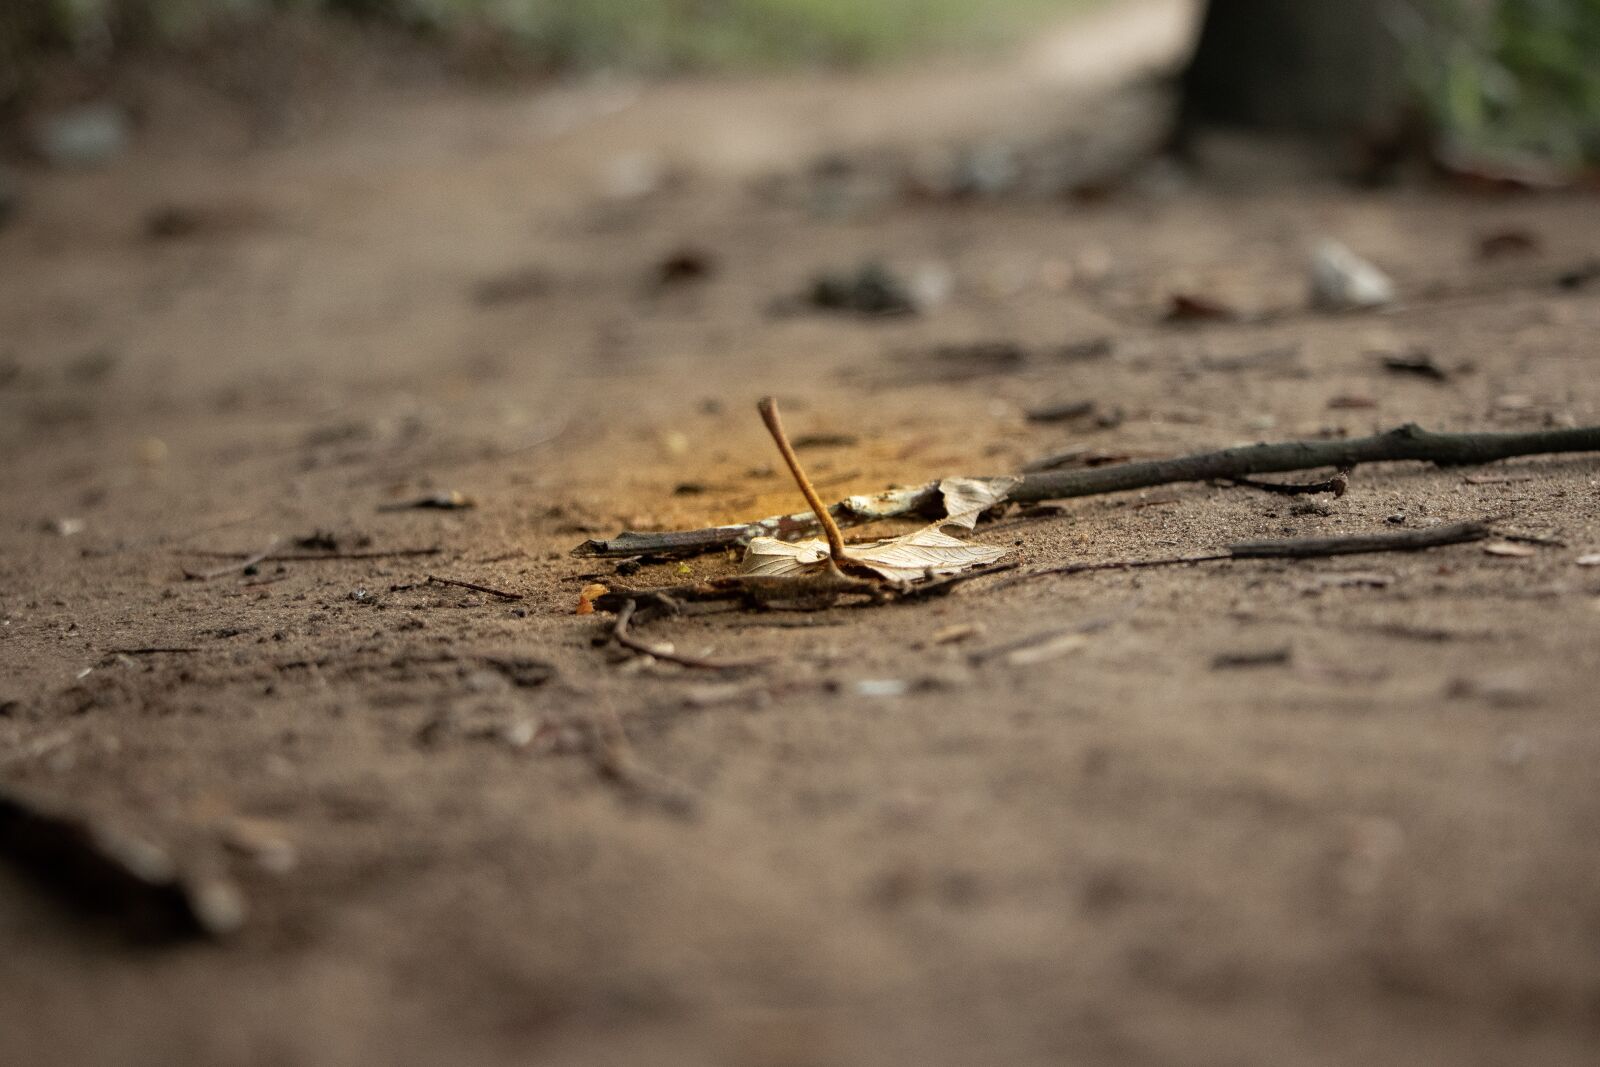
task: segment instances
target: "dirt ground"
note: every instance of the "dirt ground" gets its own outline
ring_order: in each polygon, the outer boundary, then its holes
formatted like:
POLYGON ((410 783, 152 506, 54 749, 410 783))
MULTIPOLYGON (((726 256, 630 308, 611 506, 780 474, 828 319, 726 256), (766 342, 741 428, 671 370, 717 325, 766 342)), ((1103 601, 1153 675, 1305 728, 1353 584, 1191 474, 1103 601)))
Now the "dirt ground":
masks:
MULTIPOLYGON (((1415 185, 1371 192, 1303 174, 1265 150, 1202 179, 1148 173, 1100 201, 1009 195, 958 203, 830 192, 804 177, 819 155, 938 145, 962 135, 1096 138, 1125 119, 1106 87, 1180 47, 1187 6, 1157 1, 1082 20, 1006 62, 880 74, 482 90, 432 81, 360 91, 301 129, 262 140, 200 97, 157 93, 132 151, 95 173, 24 172, 24 208, 0 236, 0 775, 13 794, 161 843, 188 872, 234 880, 250 911, 232 937, 170 946, 132 944, 68 913, 0 866, 0 1062, 23 1064, 1589 1064, 1600 1054, 1600 568, 1600 462, 1591 456, 1516 460, 1490 468, 1364 467, 1343 498, 1315 503, 1197 484, 1066 502, 1059 515, 979 528, 1024 565, 1200 551, 1247 538, 1377 531, 1482 516, 1541 542, 1517 557, 1469 544, 1416 554, 976 582, 926 605, 665 619, 643 632, 682 651, 778 658, 765 670, 728 677, 627 658, 594 642, 607 620, 574 615, 579 590, 615 564, 571 557, 575 543, 625 528, 676 529, 799 509, 753 403, 775 393, 826 496, 1008 469, 1072 445, 1132 457, 1421 422, 1443 430, 1600 423, 1596 291, 1533 284, 1600 250, 1600 210, 1578 196, 1484 198, 1415 185), (1174 327, 1160 320, 1172 292, 1203 292, 1250 310, 1303 304, 1306 248, 1329 235, 1387 268, 1409 299, 1397 312, 1174 327), (869 258, 950 287, 924 315, 880 320, 770 310, 815 273, 869 258), (275 563, 198 582, 215 557, 323 531, 347 551, 439 547, 439 555, 275 563), (651 788, 628 787, 596 769, 594 727, 620 718, 651 788), (938 358, 937 345, 994 339, 1025 346, 1021 362, 971 368, 938 358), (715 257, 711 276, 657 289, 654 265, 686 244, 715 257), (1377 354, 1419 347, 1450 372, 1442 382, 1384 371, 1377 354), (1028 407, 1078 398, 1121 420, 1029 423, 1028 407), (1084 637, 1054 659, 985 654, 1066 628, 1084 637), (1478 261, 1477 241, 1512 228, 1538 239, 1521 260, 1478 261), (455 489, 476 499, 472 510, 383 510, 383 505, 455 489), (423 582, 429 572, 523 593, 519 602, 423 582)), ((682 581, 678 563, 648 564, 628 582, 682 581)), ((720 555, 688 563, 695 576, 732 570, 720 555)))

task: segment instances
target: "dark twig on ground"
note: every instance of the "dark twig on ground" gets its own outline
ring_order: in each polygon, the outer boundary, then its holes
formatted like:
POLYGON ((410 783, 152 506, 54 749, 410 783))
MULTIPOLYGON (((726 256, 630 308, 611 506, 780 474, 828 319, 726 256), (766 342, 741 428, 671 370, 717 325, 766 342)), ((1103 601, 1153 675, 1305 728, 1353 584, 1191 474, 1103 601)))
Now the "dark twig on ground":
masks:
POLYGON ((1236 559, 1261 558, 1317 558, 1338 555, 1419 550, 1487 539, 1492 531, 1488 524, 1481 522, 1461 522, 1453 524, 1423 529, 1350 536, 1245 542, 1228 545, 1229 557, 1236 559))
MULTIPOLYGON (((1511 433, 1434 433, 1410 423, 1385 433, 1362 438, 1299 441, 1251 445, 1167 459, 1148 460, 1085 469, 1026 473, 1008 498, 1021 504, 1142 489, 1158 485, 1238 479, 1254 475, 1333 467, 1342 469, 1380 462, 1418 461, 1446 465, 1482 464, 1519 456, 1600 451, 1600 426, 1511 433)), ((574 550, 574 555, 612 558, 642 555, 681 557, 740 546, 757 536, 788 538, 814 534, 818 527, 811 512, 701 530, 658 533, 627 532, 612 540, 589 540, 574 550)), ((838 524, 851 524, 922 513, 940 501, 937 482, 863 499, 853 497, 826 510, 838 524)))
POLYGON ((1269 540, 1235 543, 1218 552, 1189 554, 1183 556, 1070 563, 1027 572, 1003 583, 997 588, 1005 588, 1041 577, 1111 570, 1122 570, 1185 565, 1246 559, 1284 558, 1293 559, 1322 558, 1350 554, 1414 551, 1487 539, 1491 533, 1490 525, 1480 522, 1463 522, 1433 528, 1386 533, 1320 538, 1269 540))
POLYGON ((636 600, 627 599, 618 610, 610 634, 611 639, 621 646, 659 660, 678 664, 687 668, 718 671, 747 669, 765 665, 765 660, 722 660, 683 654, 645 642, 632 634, 629 627, 638 609, 636 600))
POLYGON ((1226 479, 1223 484, 1233 486, 1248 488, 1275 494, 1292 496, 1331 493, 1336 497, 1342 497, 1348 489, 1351 468, 1345 467, 1336 472, 1331 478, 1322 481, 1306 483, 1281 483, 1266 481, 1245 477, 1226 479))
POLYGON ((201 649, 195 647, 173 646, 150 646, 146 647, 129 647, 107 649, 107 655, 139 656, 163 654, 182 654, 197 653, 201 649))
POLYGON ((519 601, 524 599, 523 594, 513 593, 471 582, 441 577, 431 574, 425 576, 428 583, 457 587, 487 594, 510 601, 519 601))
MULTIPOLYGON (((355 551, 271 553, 233 564, 226 568, 219 569, 218 574, 224 574, 263 562, 304 562, 425 557, 440 554, 443 550, 437 547, 388 550, 363 550, 355 551)), ((213 551, 185 551, 178 553, 203 558, 232 558, 238 556, 237 552, 213 551)))
POLYGON ((275 537, 266 547, 252 554, 247 555, 233 563, 202 571, 192 571, 185 568, 182 572, 186 580, 204 581, 230 574, 248 571, 270 557, 280 539, 275 537))

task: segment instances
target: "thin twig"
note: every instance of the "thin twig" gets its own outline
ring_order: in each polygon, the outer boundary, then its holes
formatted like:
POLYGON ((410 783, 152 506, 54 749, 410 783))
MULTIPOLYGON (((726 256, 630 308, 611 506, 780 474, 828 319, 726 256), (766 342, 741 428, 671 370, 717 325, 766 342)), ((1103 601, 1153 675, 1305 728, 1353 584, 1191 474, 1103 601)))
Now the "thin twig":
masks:
POLYGON ((1395 532, 1325 538, 1256 541, 1232 544, 1228 548, 1229 556, 1236 559, 1263 558, 1316 558, 1338 555, 1419 550, 1486 539, 1493 532, 1485 522, 1462 522, 1438 527, 1395 532))
MULTIPOLYGON (((1234 479, 1260 474, 1399 461, 1421 461, 1444 465, 1482 464, 1519 456, 1600 451, 1600 426, 1514 433, 1433 433, 1410 423, 1383 434, 1343 440, 1312 440, 1252 445, 1173 458, 1133 462, 1079 470, 1026 473, 1008 496, 1013 502, 1029 503, 1134 490, 1160 485, 1234 479)), ((756 536, 773 536, 785 539, 816 533, 817 521, 811 512, 706 529, 652 534, 627 532, 612 540, 591 540, 575 548, 574 555, 612 558, 637 555, 686 556, 743 545, 756 536)), ((816 508, 838 522, 850 524, 911 515, 935 506, 940 498, 936 482, 866 498, 854 497, 828 508, 816 508)))
POLYGON ((624 647, 659 660, 675 663, 688 668, 708 670, 733 670, 746 669, 764 665, 765 661, 755 660, 734 661, 713 659, 682 654, 652 645, 632 635, 629 629, 629 625, 637 609, 637 602, 629 598, 618 611, 611 632, 611 638, 624 647))
POLYGON ((1101 561, 1083 561, 1049 567, 1024 573, 997 585, 995 590, 1003 590, 1037 578, 1055 575, 1068 575, 1091 572, 1115 570, 1125 570, 1184 565, 1227 560, 1232 558, 1231 554, 1225 551, 1217 553, 1200 553, 1181 556, 1101 561))
POLYGON ((1169 459, 1137 462, 1083 470, 1048 472, 1027 476, 1010 493, 1011 500, 1029 502, 1103 494, 1169 484, 1238 478, 1244 476, 1332 467, 1343 468, 1378 462, 1423 461, 1443 465, 1481 464, 1518 456, 1569 452, 1600 451, 1600 426, 1516 433, 1433 433, 1411 423, 1370 437, 1337 440, 1313 440, 1251 445, 1169 459))
POLYGON ((440 577, 429 573, 426 577, 427 582, 467 589, 495 596, 510 601, 519 601, 525 599, 522 594, 513 593, 470 582, 440 577))
MULTIPOLYGON (((437 547, 392 550, 272 553, 253 558, 249 564, 237 563, 218 572, 223 573, 259 562, 310 562, 332 560, 353 560, 422 557, 438 555, 444 550, 437 547)), ((235 552, 217 551, 181 550, 176 554, 207 558, 230 558, 240 555, 235 552)))
POLYGON ((799 488, 821 527, 830 549, 831 558, 836 566, 845 559, 844 543, 841 532, 805 472, 783 428, 776 400, 769 396, 758 401, 758 410, 799 488))
POLYGON ((1329 557, 1348 554, 1413 551, 1481 540, 1490 536, 1491 528, 1483 522, 1463 522, 1428 529, 1326 538, 1271 540, 1235 543, 1220 552, 1191 554, 1182 556, 1070 563, 1027 572, 1000 584, 996 589, 1004 589, 1041 577, 1098 571, 1139 569, 1247 559, 1283 558, 1300 559, 1329 557))
POLYGON ((203 581, 233 573, 245 571, 268 559, 281 538, 274 537, 266 547, 235 562, 204 571, 191 571, 185 568, 182 572, 186 580, 203 581))
POLYGON ((1335 475, 1323 481, 1307 483, 1282 483, 1266 481, 1245 477, 1240 477, 1224 480, 1222 484, 1253 489, 1275 494, 1295 496, 1331 493, 1336 497, 1341 497, 1347 492, 1352 468, 1344 467, 1337 471, 1335 475))
POLYGON ((108 655, 116 655, 137 656, 163 654, 186 654, 199 652, 200 648, 173 646, 168 647, 160 646, 151 646, 149 647, 114 648, 106 650, 108 655))

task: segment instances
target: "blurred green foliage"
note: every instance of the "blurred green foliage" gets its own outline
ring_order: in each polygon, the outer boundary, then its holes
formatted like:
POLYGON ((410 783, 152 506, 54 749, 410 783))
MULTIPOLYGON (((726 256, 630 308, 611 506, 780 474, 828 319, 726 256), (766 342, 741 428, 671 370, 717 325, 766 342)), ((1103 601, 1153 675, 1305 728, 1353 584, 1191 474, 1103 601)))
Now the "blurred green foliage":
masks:
POLYGON ((650 71, 784 64, 853 64, 874 61, 921 48, 1003 41, 1036 17, 1061 10, 1066 0, 713 0, 0 0, 0 50, 9 46, 12 58, 42 46, 92 48, 133 38, 178 41, 191 39, 222 23, 284 10, 320 10, 348 16, 378 19, 444 35, 471 32, 500 33, 531 59, 555 66, 619 65, 650 71))
POLYGON ((1466 0, 1444 0, 1435 18, 1417 22, 1409 33, 1414 71, 1433 125, 1454 145, 1478 155, 1536 159, 1568 168, 1600 162, 1600 0, 1499 0, 1489 3, 1466 0))

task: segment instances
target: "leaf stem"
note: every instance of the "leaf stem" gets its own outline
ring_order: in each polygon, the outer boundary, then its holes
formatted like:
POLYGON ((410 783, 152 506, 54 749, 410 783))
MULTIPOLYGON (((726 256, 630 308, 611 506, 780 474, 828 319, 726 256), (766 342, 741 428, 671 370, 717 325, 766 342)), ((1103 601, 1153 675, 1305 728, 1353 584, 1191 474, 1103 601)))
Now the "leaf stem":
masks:
POLYGON ((807 503, 816 517, 827 540, 832 558, 836 564, 845 558, 842 535, 831 514, 804 471, 783 427, 775 398, 766 396, 758 402, 758 409, 766 425, 807 503))

